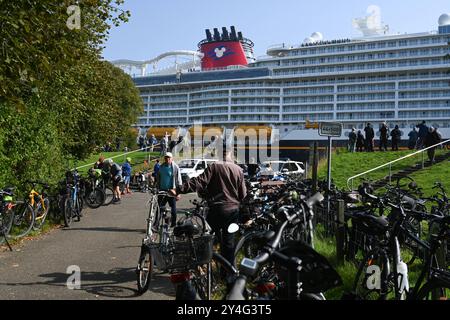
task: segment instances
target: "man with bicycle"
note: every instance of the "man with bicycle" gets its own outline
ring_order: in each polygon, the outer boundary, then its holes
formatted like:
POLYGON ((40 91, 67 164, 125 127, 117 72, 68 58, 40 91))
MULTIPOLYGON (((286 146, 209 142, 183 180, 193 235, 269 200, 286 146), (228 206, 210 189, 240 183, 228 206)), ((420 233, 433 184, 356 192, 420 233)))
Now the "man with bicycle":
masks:
POLYGON ((207 221, 215 233, 221 241, 221 252, 224 257, 233 264, 234 262, 234 235, 227 232, 229 225, 238 221, 239 211, 240 204, 247 194, 243 171, 239 166, 235 164, 232 155, 231 147, 224 143, 222 149, 222 157, 223 161, 217 162, 207 167, 203 174, 197 177, 192 178, 171 192, 173 195, 194 192, 208 195, 208 200, 209 212, 207 217, 207 221))
POLYGON ((118 164, 113 162, 113 160, 109 158, 104 161, 105 167, 105 169, 109 169, 109 174, 112 179, 113 188, 114 196, 113 202, 116 203, 120 203, 121 199, 121 194, 119 186, 119 184, 122 179, 122 168, 118 164))
MULTIPOLYGON (((164 164, 161 165, 158 172, 156 174, 156 187, 161 191, 168 191, 179 187, 182 183, 181 175, 180 170, 178 166, 173 160, 173 156, 171 152, 166 152, 164 156, 164 164)), ((168 202, 171 209, 171 227, 175 227, 176 223, 176 201, 179 200, 179 197, 166 197, 168 196, 159 198, 159 205, 162 209, 168 202)))

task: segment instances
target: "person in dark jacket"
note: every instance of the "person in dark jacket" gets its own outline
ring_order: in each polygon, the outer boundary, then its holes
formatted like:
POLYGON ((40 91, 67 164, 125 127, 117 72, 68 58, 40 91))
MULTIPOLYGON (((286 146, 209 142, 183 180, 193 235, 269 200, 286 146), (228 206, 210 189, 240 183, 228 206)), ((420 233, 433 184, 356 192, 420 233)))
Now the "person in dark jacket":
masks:
POLYGON ((357 136, 357 140, 356 144, 357 152, 363 152, 365 144, 365 142, 363 134, 362 134, 361 130, 358 130, 357 136))
POLYGON ((209 210, 207 221, 215 233, 221 240, 221 253, 230 263, 234 263, 234 234, 227 233, 227 229, 230 224, 238 221, 240 204, 245 197, 247 192, 243 172, 241 168, 234 163, 231 152, 224 144, 222 153, 223 157, 223 161, 217 162, 209 166, 200 176, 192 178, 171 192, 175 195, 196 192, 200 194, 207 195, 209 210))
POLYGON ((389 129, 386 123, 387 122, 384 122, 381 127, 380 130, 380 141, 379 150, 382 151, 387 151, 388 145, 389 133, 389 129))
POLYGON ((415 127, 414 127, 412 131, 408 134, 409 139, 408 142, 408 147, 411 151, 412 150, 416 147, 418 137, 418 133, 415 127))
POLYGON ((401 139, 401 132, 398 125, 396 125, 394 129, 391 133, 392 141, 392 151, 397 151, 399 150, 398 145, 401 139))
POLYGON ((428 130, 429 131, 425 121, 421 121, 423 122, 417 126, 419 130, 418 133, 418 138, 416 146, 416 149, 419 150, 423 148, 425 139, 428 134, 428 130))
POLYGON ((373 128, 372 128, 370 123, 367 123, 367 125, 364 130, 365 132, 365 137, 366 151, 371 152, 375 151, 374 150, 373 147, 373 142, 375 135, 373 128))
MULTIPOLYGON (((440 143, 441 141, 441 137, 435 128, 431 127, 430 127, 427 135, 424 140, 424 147, 427 148, 435 145, 440 143)), ((431 165, 435 162, 435 147, 427 150, 428 157, 431 165)))
POLYGON ((352 128, 351 132, 349 133, 348 150, 350 152, 355 152, 357 139, 357 134, 355 132, 355 128, 352 128))

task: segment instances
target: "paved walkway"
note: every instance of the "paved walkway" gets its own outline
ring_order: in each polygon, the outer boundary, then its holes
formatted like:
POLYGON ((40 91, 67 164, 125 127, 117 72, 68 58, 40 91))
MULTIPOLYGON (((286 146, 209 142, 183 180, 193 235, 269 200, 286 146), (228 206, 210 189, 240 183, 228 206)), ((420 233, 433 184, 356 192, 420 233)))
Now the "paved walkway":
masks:
MULTIPOLYGON (((144 232, 147 214, 146 203, 149 195, 142 193, 135 193, 124 197, 121 204, 108 206, 93 210, 88 208, 83 211, 84 215, 80 222, 74 222, 69 229, 60 228, 13 247, 14 252, 4 251, 0 252, 0 299, 123 299, 140 299, 163 300, 174 299, 175 293, 173 287, 165 274, 156 274, 151 283, 149 291, 140 297, 136 295, 136 278, 135 269, 140 251, 140 247, 144 232), (70 275, 67 271, 68 266, 79 266, 81 273, 81 289, 69 290, 66 283, 70 275)), ((190 208, 189 199, 193 199, 195 195, 185 195, 178 203, 178 208, 190 208)))

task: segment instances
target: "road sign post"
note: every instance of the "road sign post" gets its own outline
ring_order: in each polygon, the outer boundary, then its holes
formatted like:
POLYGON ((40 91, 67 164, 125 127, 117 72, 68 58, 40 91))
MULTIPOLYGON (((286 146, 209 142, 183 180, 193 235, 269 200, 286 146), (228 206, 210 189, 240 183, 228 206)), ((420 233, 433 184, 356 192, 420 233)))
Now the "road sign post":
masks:
MULTIPOLYGON (((332 189, 331 188, 331 163, 332 141, 332 137, 341 137, 343 127, 342 123, 326 122, 322 122, 319 126, 319 136, 328 136, 328 144, 327 153, 328 163, 327 182, 328 190, 332 189)), ((329 214, 330 205, 329 196, 327 202, 327 210, 329 214)))

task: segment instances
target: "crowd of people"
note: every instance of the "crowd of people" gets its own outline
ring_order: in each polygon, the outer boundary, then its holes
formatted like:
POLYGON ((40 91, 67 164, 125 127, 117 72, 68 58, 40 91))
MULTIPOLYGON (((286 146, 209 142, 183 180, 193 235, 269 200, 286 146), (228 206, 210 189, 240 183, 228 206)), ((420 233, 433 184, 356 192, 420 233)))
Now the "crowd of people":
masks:
MULTIPOLYGON (((408 133, 408 148, 411 150, 419 150, 433 146, 441 142, 442 138, 437 129, 431 126, 429 128, 426 124, 426 121, 423 121, 415 127, 408 133)), ((372 123, 367 123, 363 134, 361 130, 352 129, 349 134, 348 147, 348 151, 353 152, 375 152, 375 132, 371 124, 372 123)), ((402 133, 398 125, 395 125, 394 129, 390 130, 386 122, 380 124, 379 133, 380 138, 378 147, 380 151, 388 151, 389 137, 391 140, 391 151, 398 151, 402 138, 402 133)), ((427 149, 428 156, 431 163, 434 163, 435 148, 427 149)))

